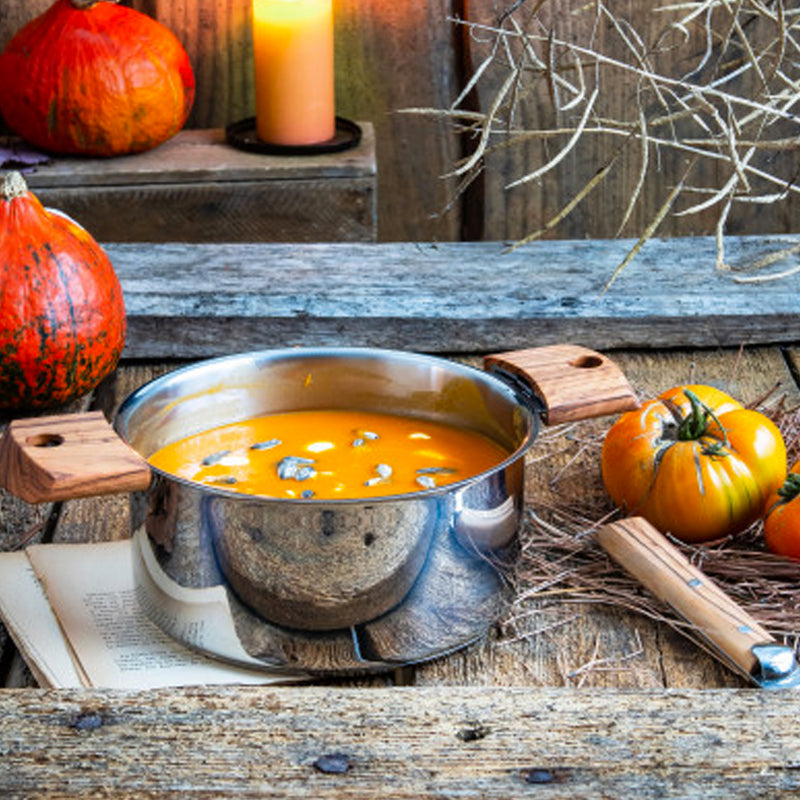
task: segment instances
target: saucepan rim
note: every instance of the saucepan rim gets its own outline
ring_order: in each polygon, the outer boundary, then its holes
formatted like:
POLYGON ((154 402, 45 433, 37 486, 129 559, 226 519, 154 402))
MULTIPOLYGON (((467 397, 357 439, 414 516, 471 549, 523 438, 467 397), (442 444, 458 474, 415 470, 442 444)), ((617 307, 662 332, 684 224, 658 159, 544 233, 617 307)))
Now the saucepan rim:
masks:
POLYGON ((448 371, 480 382, 499 394, 526 414, 527 431, 524 438, 508 456, 488 469, 459 481, 436 487, 398 494, 369 496, 357 498, 280 498, 232 491, 191 480, 150 465, 151 472, 193 490, 216 496, 233 503, 254 503, 260 505, 295 506, 317 508, 400 502, 446 495, 487 479, 519 461, 532 446, 538 437, 540 424, 539 410, 532 405, 527 398, 496 374, 443 357, 402 350, 366 347, 286 347, 254 350, 205 359, 185 365, 150 380, 130 393, 119 406, 114 418, 114 427, 119 437, 135 450, 130 441, 127 425, 133 411, 147 401, 148 396, 181 380, 189 373, 218 372, 222 365, 267 360, 261 368, 267 368, 270 362, 292 358, 374 358, 391 359, 424 365, 444 366, 448 371))

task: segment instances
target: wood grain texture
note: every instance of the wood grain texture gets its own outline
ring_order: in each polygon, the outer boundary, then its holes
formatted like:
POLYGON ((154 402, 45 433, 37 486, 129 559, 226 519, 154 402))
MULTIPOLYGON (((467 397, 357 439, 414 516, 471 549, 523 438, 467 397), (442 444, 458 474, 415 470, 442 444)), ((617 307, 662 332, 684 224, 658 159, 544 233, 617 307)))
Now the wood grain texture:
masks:
POLYGON ((372 241, 376 238, 375 185, 374 179, 322 179, 231 183, 144 185, 123 187, 41 189, 35 192, 44 204, 69 214, 101 241, 130 242, 321 242, 330 241, 359 242, 372 241))
POLYGON ((340 152, 308 156, 256 154, 240 150, 226 143, 224 128, 181 131, 157 148, 134 155, 108 158, 56 157, 25 177, 29 187, 37 192, 48 189, 151 186, 155 184, 195 184, 221 182, 237 184, 241 182, 342 179, 373 179, 377 171, 374 128, 370 122, 359 122, 362 132, 361 142, 354 148, 340 152))
POLYGON ((16 420, 9 425, 0 443, 0 483, 18 497, 31 503, 50 502, 85 496, 141 490, 149 486, 151 474, 146 462, 118 438, 101 413, 97 411, 80 414, 68 414, 16 420))
MULTIPOLYGON (((123 284, 129 318, 126 356, 192 358, 279 346, 364 345, 437 352, 478 353, 570 342, 598 349, 697 346, 734 346, 800 340, 797 276, 758 285, 736 283, 734 273, 713 270, 714 241, 707 238, 652 240, 606 294, 602 287, 627 246, 623 241, 543 241, 504 255, 501 243, 273 245, 107 245, 107 250, 123 284)), ((727 246, 733 263, 744 264, 795 241, 790 237, 732 237, 727 246)))
MULTIPOLYGON (((555 110, 550 72, 534 70, 515 42, 511 49, 526 68, 508 96, 494 127, 494 151, 485 160, 485 239, 518 239, 539 229, 563 210, 602 169, 614 162, 608 175, 550 234, 558 238, 615 237, 637 183, 643 160, 642 146, 638 139, 598 132, 601 120, 615 119, 637 126, 638 98, 648 95, 637 74, 606 68, 597 79, 591 55, 583 55, 585 97, 597 86, 600 92, 585 133, 558 166, 539 179, 512 188, 508 185, 548 163, 567 145, 586 105, 585 101, 571 112, 555 110), (505 129, 517 132, 525 130, 567 131, 546 137, 510 140, 505 129), (513 95, 515 114, 505 113, 513 95)), ((515 15, 520 25, 545 37, 534 46, 541 63, 550 63, 549 36, 631 63, 630 52, 621 34, 605 15, 598 18, 596 5, 573 0, 535 4, 541 25, 530 24, 523 8, 515 15)), ((618 0, 610 10, 628 36, 647 52, 647 64, 668 76, 680 78, 695 68, 706 48, 698 29, 679 39, 668 38, 671 45, 654 58, 653 52, 666 27, 668 15, 658 1, 618 0)), ((690 163, 687 154, 650 144, 646 177, 637 206, 622 234, 639 235, 653 220, 690 163)), ((798 198, 791 193, 787 201, 752 206, 748 203, 734 204, 725 231, 737 235, 794 231, 798 198)), ((685 218, 669 213, 657 231, 659 235, 712 235, 720 208, 716 206, 685 218)), ((508 74, 508 58, 497 57, 476 87, 481 111, 488 112, 508 74)), ((691 184, 719 188, 729 178, 730 166, 703 158, 691 171, 691 184)), ((467 20, 486 26, 497 26, 498 16, 513 3, 482 2, 468 4, 467 20)), ((472 63, 466 66, 471 75, 490 53, 495 39, 481 31, 472 37, 472 63)), ((794 153, 777 153, 769 169, 776 175, 793 175, 797 168, 794 153)), ((570 80, 576 80, 571 58, 560 57, 554 47, 556 67, 570 80)), ((645 112, 652 120, 662 112, 657 100, 645 101, 645 112)), ((572 97, 561 92, 562 107, 572 97)), ((667 131, 654 126, 659 136, 667 131)))
POLYGON ((620 693, 500 688, 417 689, 267 688, 239 688, 137 692, 57 691, 30 693, 0 691, 2 773, 0 788, 5 798, 111 797, 115 798, 242 797, 389 798, 446 797, 555 797, 720 798, 789 796, 800 790, 800 754, 795 721, 800 710, 800 697, 793 693, 777 695, 752 691, 635 691, 620 693), (340 764, 342 771, 326 770, 325 764, 340 764))
POLYGON ((605 416, 638 408, 639 403, 627 380, 614 362, 593 350, 575 345, 562 344, 486 356, 485 362, 490 371, 499 369, 517 377, 533 389, 535 394, 544 404, 544 422, 550 426, 589 418, 605 416))
POLYGON ((336 0, 336 39, 337 107, 345 117, 371 120, 375 123, 379 169, 379 241, 452 240, 459 237, 460 211, 457 204, 453 213, 441 214, 456 184, 453 178, 444 178, 460 155, 457 137, 442 121, 402 113, 404 109, 423 107, 446 108, 458 95, 456 55, 453 48, 454 27, 449 19, 452 7, 450 0, 393 3, 382 0, 336 0))
POLYGON ((184 131, 159 147, 138 155, 105 159, 81 158, 57 158, 28 176, 27 183, 44 205, 69 213, 100 241, 131 242, 275 242, 374 241, 377 235, 375 142, 372 124, 362 123, 362 140, 356 149, 306 158, 299 156, 276 157, 240 151, 226 144, 223 129, 184 131))

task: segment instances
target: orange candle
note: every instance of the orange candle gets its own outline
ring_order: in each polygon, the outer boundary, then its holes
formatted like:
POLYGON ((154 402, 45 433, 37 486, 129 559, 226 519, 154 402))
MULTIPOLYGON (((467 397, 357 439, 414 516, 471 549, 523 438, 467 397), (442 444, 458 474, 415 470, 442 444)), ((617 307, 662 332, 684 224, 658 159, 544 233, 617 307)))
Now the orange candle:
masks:
POLYGON ((268 143, 284 145, 301 145, 319 143, 332 138, 335 134, 333 18, 332 0, 253 0, 253 22, 256 107, 256 127, 259 138, 268 143))

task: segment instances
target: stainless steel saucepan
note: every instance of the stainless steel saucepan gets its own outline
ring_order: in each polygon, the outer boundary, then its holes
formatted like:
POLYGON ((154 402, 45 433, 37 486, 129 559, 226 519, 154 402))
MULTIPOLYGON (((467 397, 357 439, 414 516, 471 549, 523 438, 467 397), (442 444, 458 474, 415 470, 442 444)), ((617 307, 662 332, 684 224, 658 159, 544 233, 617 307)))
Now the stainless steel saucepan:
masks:
POLYGON ((0 445, 0 469, 5 486, 26 500, 41 501, 124 490, 131 492, 131 525, 136 556, 138 595, 152 619, 172 636, 209 654, 242 664, 324 673, 382 669, 443 654, 479 637, 496 618, 505 588, 504 571, 513 563, 524 500, 524 456, 535 440, 541 423, 554 424, 627 410, 637 405, 636 397, 619 369, 604 356, 579 346, 559 345, 486 357, 485 372, 437 357, 375 349, 291 349, 257 352, 215 359, 179 369, 142 386, 123 402, 113 422, 118 439, 99 415, 68 415, 14 421, 0 445), (186 480, 150 467, 145 459, 167 444, 220 425, 274 412, 342 408, 397 414, 447 423, 486 435, 506 449, 508 457, 485 472, 454 484, 408 494, 356 500, 278 499, 245 495, 186 480))

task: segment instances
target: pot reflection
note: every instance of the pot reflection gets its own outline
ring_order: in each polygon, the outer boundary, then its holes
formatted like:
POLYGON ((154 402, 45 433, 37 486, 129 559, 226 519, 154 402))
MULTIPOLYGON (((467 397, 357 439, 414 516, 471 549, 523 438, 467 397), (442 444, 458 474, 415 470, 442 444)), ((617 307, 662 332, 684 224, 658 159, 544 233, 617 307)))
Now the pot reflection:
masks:
MULTIPOLYGON (((152 596, 154 583, 186 603, 184 614, 197 606, 187 591, 224 590, 230 622, 227 630, 199 633, 196 627, 163 619, 163 599, 153 598, 146 605, 162 614, 159 624, 186 644, 200 648, 226 660, 289 669, 338 673, 387 668, 447 653, 481 636, 497 616, 504 597, 506 568, 513 564, 522 503, 510 494, 501 499, 504 487, 521 483, 523 466, 518 462, 466 489, 411 501, 307 508, 298 513, 269 514, 268 528, 264 528, 263 503, 254 503, 226 517, 226 503, 161 478, 159 490, 148 493, 168 512, 173 531, 167 536, 163 517, 155 535, 140 536, 140 545, 146 552, 137 584, 152 596), (485 536, 492 528, 485 520, 503 519, 500 537, 485 536), (498 501, 494 508, 471 506, 476 497, 498 501)), ((156 515, 148 515, 148 528, 151 532, 156 515)))
POLYGON ((224 359, 177 371, 132 395, 120 411, 116 428, 144 456, 168 443, 214 425, 290 408, 357 408, 441 421, 489 436, 512 455, 491 470, 455 484, 409 494, 357 500, 284 500, 246 495, 185 481, 155 469, 148 492, 132 495, 133 525, 143 524, 141 587, 158 585, 189 602, 185 590, 222 590, 237 645, 230 647, 230 637, 204 632, 199 644, 189 626, 171 625, 171 635, 182 629, 185 643, 226 659, 241 661, 241 651, 266 666, 326 672, 343 672, 385 668, 446 653, 482 635, 495 619, 506 587, 502 569, 512 563, 523 500, 523 455, 536 435, 536 419, 507 386, 485 373, 436 358, 383 351, 277 351, 224 359))

